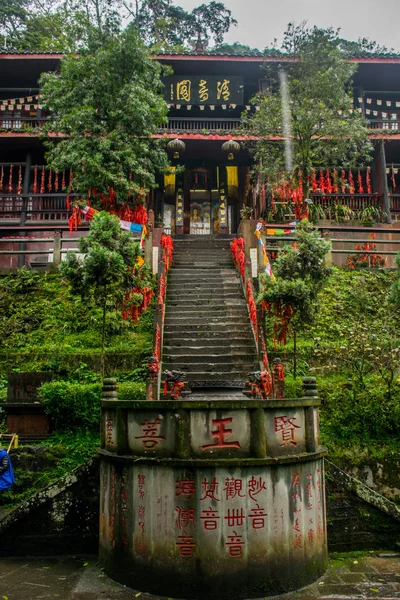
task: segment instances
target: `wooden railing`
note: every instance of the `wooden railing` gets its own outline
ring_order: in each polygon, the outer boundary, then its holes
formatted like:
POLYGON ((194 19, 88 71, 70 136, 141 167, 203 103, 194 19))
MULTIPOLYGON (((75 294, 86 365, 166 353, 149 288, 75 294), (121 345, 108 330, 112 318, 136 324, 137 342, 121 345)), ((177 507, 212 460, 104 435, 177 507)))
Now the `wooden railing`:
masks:
MULTIPOLYGON (((23 224, 28 221, 67 221, 70 214, 66 201, 68 195, 64 193, 55 193, 53 194, 30 194, 26 195, 10 194, 0 194, 0 222, 6 223, 11 221, 23 224)), ((77 194, 69 194, 70 200, 78 196, 77 194)))
POLYGON ((393 218, 397 221, 399 219, 400 215, 400 194, 391 194, 390 197, 390 209, 392 217, 393 218))
POLYGON ((47 117, 34 117, 16 116, 8 117, 0 115, 0 129, 13 130, 23 130, 29 128, 37 128, 42 126, 47 119, 47 117))
POLYGON ((378 193, 368 194, 350 194, 346 193, 332 194, 310 193, 310 197, 314 204, 327 208, 340 204, 347 206, 353 210, 358 211, 369 206, 383 207, 383 202, 378 193))
POLYGON ((393 132, 399 131, 400 133, 400 122, 396 120, 376 120, 372 121, 368 121, 368 128, 374 130, 386 130, 395 131, 393 132))
MULTIPOLYGON (((207 117, 203 118, 181 117, 170 117, 167 124, 160 125, 160 131, 200 131, 204 130, 211 131, 233 131, 244 125, 240 118, 217 118, 207 117)), ((31 117, 23 116, 8 116, 0 115, 0 130, 23 130, 30 127, 39 129, 48 118, 44 116, 31 117)), ((370 120, 367 127, 372 130, 400 132, 400 121, 394 120, 370 120)))
POLYGON ((241 119, 217 118, 192 118, 188 117, 176 118, 168 118, 168 123, 164 125, 160 128, 160 131, 199 131, 197 132, 206 131, 236 131, 242 124, 241 119))

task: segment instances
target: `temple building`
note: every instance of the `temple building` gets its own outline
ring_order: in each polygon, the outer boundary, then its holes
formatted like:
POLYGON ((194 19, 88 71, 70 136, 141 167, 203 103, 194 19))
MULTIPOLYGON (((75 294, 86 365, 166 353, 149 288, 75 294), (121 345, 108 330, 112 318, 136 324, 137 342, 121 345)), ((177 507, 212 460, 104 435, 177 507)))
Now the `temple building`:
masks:
MULTIPOLYGON (((165 54, 154 57, 162 63, 172 67, 173 73, 165 78, 165 99, 169 108, 168 123, 160 127, 154 137, 167 138, 166 150, 177 173, 158 174, 158 187, 148 195, 148 208, 154 211, 156 224, 162 223, 166 232, 174 234, 191 234, 236 233, 243 204, 253 208, 256 219, 268 209, 268 199, 251 181, 250 175, 252 159, 246 142, 249 138, 240 126, 243 112, 254 112, 258 108, 251 100, 266 84, 264 63, 279 65, 283 58, 248 55, 165 54)), ((43 168, 45 151, 38 129, 47 116, 40 103, 39 78, 42 72, 58 70, 63 55, 56 53, 4 53, 0 54, 0 236, 19 235, 39 226, 48 230, 67 229, 68 211, 65 194, 69 174, 54 174, 43 168), (28 125, 37 128, 30 132, 28 125)), ((371 185, 361 193, 355 189, 353 194, 336 194, 342 203, 352 205, 377 203, 390 219, 396 219, 400 211, 400 182, 398 171, 400 164, 400 57, 385 55, 352 59, 359 64, 354 83, 354 109, 363 113, 368 120, 374 147, 374 155, 370 173, 371 185)))

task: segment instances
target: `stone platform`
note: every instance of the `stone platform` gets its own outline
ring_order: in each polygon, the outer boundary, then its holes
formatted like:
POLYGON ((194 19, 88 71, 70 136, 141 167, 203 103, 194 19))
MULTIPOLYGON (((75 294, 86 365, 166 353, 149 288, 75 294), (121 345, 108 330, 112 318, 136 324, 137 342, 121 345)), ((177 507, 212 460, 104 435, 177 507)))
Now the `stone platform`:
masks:
MULTIPOLYGON (((25 558, 10 558, 0 560, 0 597, 6 597, 10 600, 48 600, 52 599, 69 600, 166 600, 165 596, 157 596, 127 588, 109 579, 99 567, 95 557, 61 557, 56 559, 52 558, 29 559, 25 558)), ((400 553, 382 552, 355 553, 347 555, 331 556, 330 565, 325 575, 315 583, 298 591, 274 597, 278 600, 362 600, 372 598, 379 600, 392 600, 400 598, 400 553)))

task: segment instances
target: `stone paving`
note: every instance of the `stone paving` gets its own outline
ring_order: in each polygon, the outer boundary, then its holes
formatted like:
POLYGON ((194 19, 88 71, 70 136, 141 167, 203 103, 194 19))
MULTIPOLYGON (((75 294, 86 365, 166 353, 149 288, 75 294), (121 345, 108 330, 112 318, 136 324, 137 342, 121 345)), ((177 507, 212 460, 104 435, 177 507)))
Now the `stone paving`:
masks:
MULTIPOLYGON (((60 557, 58 558, 8 558, 0 559, 0 600, 47 600, 51 599, 68 600, 166 600, 167 599, 126 588, 107 578, 98 566, 95 557, 60 557)), ((400 553, 382 551, 335 556, 332 557, 328 571, 319 581, 299 591, 274 598, 281 600, 315 600, 366 599, 387 600, 400 598, 400 553)))

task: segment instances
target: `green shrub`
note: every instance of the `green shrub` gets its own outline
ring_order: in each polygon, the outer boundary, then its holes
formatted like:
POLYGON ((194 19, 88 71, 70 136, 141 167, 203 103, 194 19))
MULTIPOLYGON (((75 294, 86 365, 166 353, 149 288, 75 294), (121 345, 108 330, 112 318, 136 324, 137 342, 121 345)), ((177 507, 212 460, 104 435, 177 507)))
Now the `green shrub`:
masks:
MULTIPOLYGON (((100 414, 101 391, 102 387, 100 383, 72 383, 68 381, 54 381, 42 385, 39 391, 39 399, 45 407, 46 413, 51 417, 53 428, 58 431, 83 427, 88 429, 95 430, 99 428, 100 414)), ((145 400, 145 383, 127 382, 119 385, 118 396, 119 400, 145 400)))
POLYGON ((88 384, 72 383, 65 381, 55 381, 41 385, 39 392, 40 401, 46 406, 46 412, 51 418, 53 427, 57 430, 73 429, 84 426, 90 429, 99 428, 100 410, 101 383, 88 384))
POLYGON ((321 431, 326 443, 330 440, 348 440, 356 438, 360 440, 383 439, 396 435, 400 427, 400 384, 394 384, 389 397, 385 385, 376 377, 368 376, 365 387, 361 388, 356 383, 334 377, 327 379, 319 379, 318 384, 319 395, 322 401, 321 412, 321 431))

